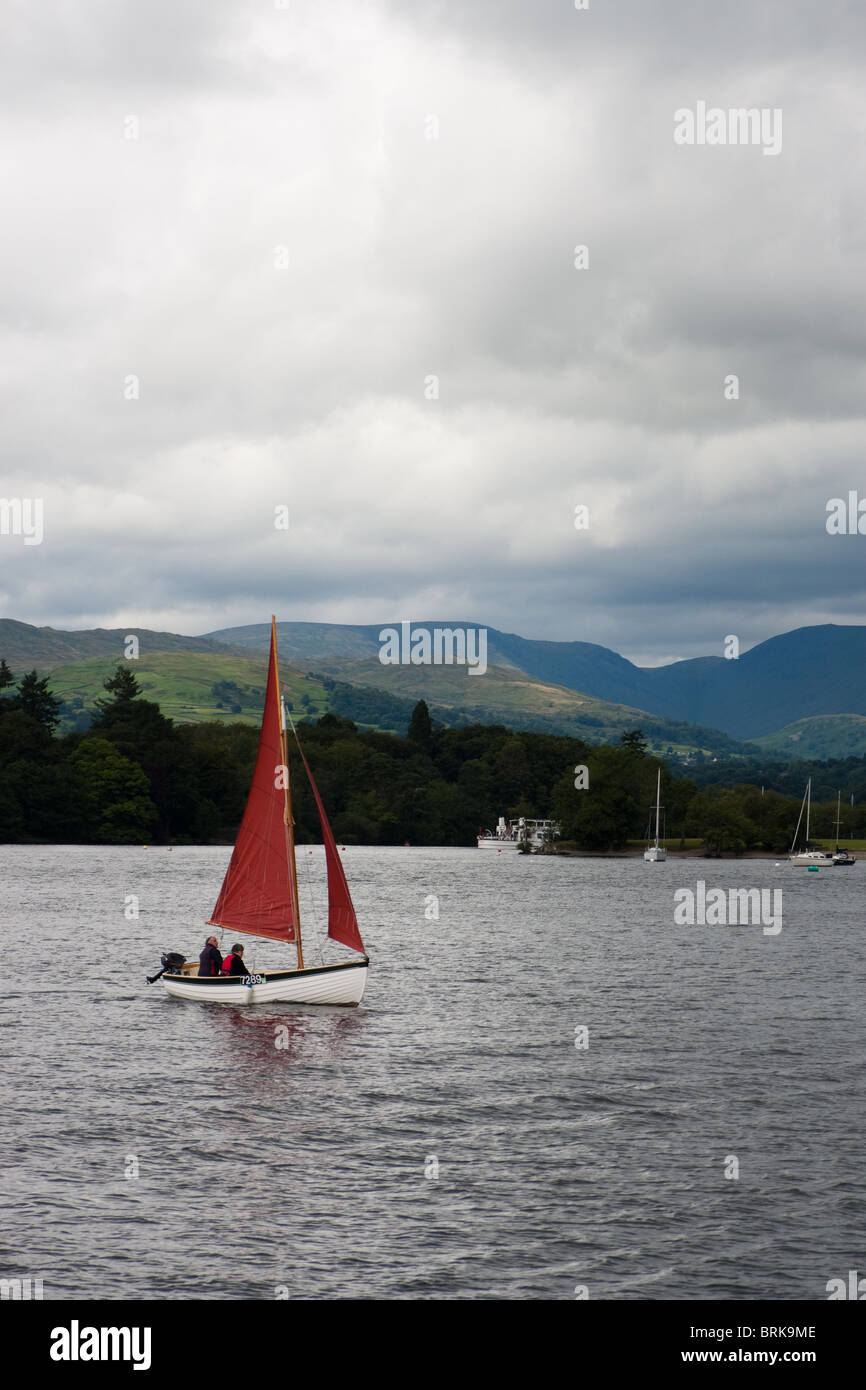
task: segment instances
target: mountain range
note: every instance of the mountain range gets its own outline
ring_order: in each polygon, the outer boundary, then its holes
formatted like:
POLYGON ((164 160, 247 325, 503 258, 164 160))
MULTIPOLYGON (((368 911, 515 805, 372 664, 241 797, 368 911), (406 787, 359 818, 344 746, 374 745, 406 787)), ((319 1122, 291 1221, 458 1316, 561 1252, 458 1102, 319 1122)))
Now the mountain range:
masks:
MULTIPOLYGON (((488 662, 602 700, 646 711, 667 718, 718 729, 739 740, 752 740, 813 716, 866 715, 866 627, 828 624, 801 628, 769 639, 737 658, 710 656, 685 660, 654 668, 639 667, 607 648, 591 643, 538 641, 488 628, 488 662)), ((277 625, 281 651, 291 660, 378 660, 380 627, 287 623, 277 625)), ((206 637, 265 652, 269 635, 268 624, 210 632, 206 637)), ((413 623, 413 627, 478 627, 472 623, 413 623)))
MULTIPOLYGON (((400 722, 413 701, 422 697, 445 713, 459 710, 461 717, 586 735, 594 729, 596 742, 642 721, 653 726, 653 744, 716 749, 711 730, 727 735, 717 746, 755 741, 763 752, 781 752, 788 758, 866 755, 866 627, 829 624, 802 628, 768 639, 739 657, 706 656, 655 668, 639 667, 608 648, 593 643, 542 641, 487 628, 487 674, 471 677, 464 666, 382 665, 379 634, 387 624, 356 625, 289 622, 277 624, 282 665, 293 667, 310 705, 320 711, 348 703, 347 691, 382 691, 393 702, 387 726, 400 722), (699 726, 683 738, 683 725, 699 726)), ((186 717, 220 717, 210 688, 234 680, 242 713, 252 719, 260 705, 257 697, 247 710, 241 692, 255 690, 259 665, 268 652, 269 623, 218 630, 194 638, 136 628, 68 632, 0 618, 0 654, 17 674, 33 667, 58 679, 65 698, 77 692, 79 705, 90 703, 91 687, 98 693, 102 676, 123 654, 125 638, 134 633, 141 646, 137 669, 171 670, 178 679, 195 671, 202 698, 183 705, 186 717)), ((480 628, 478 623, 441 620, 413 623, 411 628, 480 628)), ((166 686, 161 701, 172 697, 166 686)))

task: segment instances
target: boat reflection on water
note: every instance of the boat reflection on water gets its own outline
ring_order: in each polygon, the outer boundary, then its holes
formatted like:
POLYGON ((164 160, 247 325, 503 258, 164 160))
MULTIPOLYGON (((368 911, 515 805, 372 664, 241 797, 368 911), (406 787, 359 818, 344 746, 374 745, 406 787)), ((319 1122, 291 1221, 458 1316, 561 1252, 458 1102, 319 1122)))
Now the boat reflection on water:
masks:
POLYGON ((215 1011, 213 1015, 217 1030, 216 1043, 225 1044, 226 1055, 235 1063, 280 1066, 303 1059, 306 1064, 314 1059, 322 1063, 339 1060, 345 1046, 357 1037, 358 1029, 365 1027, 365 1014, 354 1011, 348 1013, 343 1009, 317 1006, 314 1013, 272 1009, 264 1010, 228 1009, 215 1011))

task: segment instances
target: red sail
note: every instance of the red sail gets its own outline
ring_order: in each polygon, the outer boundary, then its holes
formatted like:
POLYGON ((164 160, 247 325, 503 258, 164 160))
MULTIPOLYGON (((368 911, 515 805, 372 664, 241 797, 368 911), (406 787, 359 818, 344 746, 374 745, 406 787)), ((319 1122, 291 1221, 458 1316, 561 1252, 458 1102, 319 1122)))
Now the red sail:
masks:
POLYGON ((366 954, 342 864, 320 795, 302 748, 298 739, 298 748, 306 770, 318 809, 326 855, 329 912, 328 936, 361 953, 366 954))
POLYGON ((209 924, 235 931, 292 942, 296 939, 292 888, 294 862, 286 819, 286 799, 283 764, 275 637, 273 626, 265 703, 257 760, 244 815, 227 872, 209 924))

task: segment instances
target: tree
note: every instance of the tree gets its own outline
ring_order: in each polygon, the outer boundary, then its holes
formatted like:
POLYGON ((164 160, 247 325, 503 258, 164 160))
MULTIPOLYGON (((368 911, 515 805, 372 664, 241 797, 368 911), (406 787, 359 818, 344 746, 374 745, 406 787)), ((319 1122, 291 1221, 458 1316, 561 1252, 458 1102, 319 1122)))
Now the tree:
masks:
POLYGON ((119 663, 113 676, 104 682, 104 688, 115 698, 96 701, 98 712, 91 725, 91 732, 108 738, 117 744, 125 756, 134 758, 145 766, 145 758, 158 742, 171 739, 174 733, 173 721, 163 716, 157 703, 141 698, 141 691, 137 681, 127 666, 119 663))
POLYGON ((97 708, 103 712, 119 704, 133 700, 141 695, 141 688, 129 667, 119 662, 116 667, 114 675, 103 682, 103 688, 114 696, 113 700, 101 699, 96 702, 97 708))
POLYGON ((587 757, 589 780, 587 789, 575 789, 572 771, 567 772, 557 783, 553 792, 553 816, 562 823, 562 840, 574 840, 582 849, 618 849, 627 842, 639 813, 632 755, 614 747, 602 746, 590 751, 587 757))
POLYGON ((22 758, 35 761, 48 761, 51 755, 52 741, 49 731, 31 716, 20 710, 14 709, 8 713, 0 727, 0 767, 5 768, 8 763, 22 758))
POLYGON ((521 802, 525 805, 530 802, 529 794, 532 778, 531 761, 527 756, 526 746, 520 737, 514 737, 500 747, 491 760, 493 777, 504 810, 513 815, 535 815, 535 808, 530 804, 529 810, 518 810, 516 803, 521 802))
POLYGON ((432 747, 432 724, 427 703, 422 698, 414 707, 409 725, 407 737, 414 742, 418 743, 425 751, 430 752, 432 747))
POLYGON ((19 709, 11 709, 0 721, 0 841, 39 840, 69 842, 79 838, 82 817, 80 807, 81 786, 66 762, 63 747, 46 726, 19 709))
POLYGON ((156 837, 187 836, 195 820, 198 791, 195 774, 195 761, 191 749, 183 743, 173 721, 162 714, 158 703, 142 698, 138 684, 128 667, 119 662, 113 677, 103 683, 105 688, 115 698, 98 701, 99 708, 87 735, 109 741, 120 754, 143 772, 149 788, 149 800, 156 808, 157 820, 152 832, 156 837))
POLYGON ((702 837, 703 844, 711 857, 719 857, 725 849, 738 855, 755 845, 760 837, 756 826, 744 815, 735 792, 728 790, 719 795, 709 790, 700 793, 693 798, 688 809, 688 828, 702 837))
POLYGON ((666 828, 669 835, 680 834, 680 849, 685 847, 685 829, 690 803, 697 793, 697 788, 694 782, 684 778, 672 779, 663 771, 662 782, 663 803, 666 808, 665 817, 666 828))
POLYGON ((637 756, 645 756, 647 745, 647 741, 644 737, 641 729, 636 729, 628 732, 623 732, 620 738, 620 742, 626 751, 637 756))
POLYGON ((35 669, 23 676, 19 684, 18 693, 9 700, 8 708, 16 709, 28 715, 50 731, 59 723, 62 701, 49 692, 47 678, 39 679, 35 669))
POLYGON ((5 659, 0 659, 0 690, 1 690, 13 684, 15 679, 14 674, 7 664, 5 659))
POLYGON ((148 780, 142 768, 121 754, 115 746, 105 738, 86 737, 68 760, 81 776, 85 791, 85 809, 89 816, 90 837, 101 843, 135 843, 148 838, 157 816, 157 809, 150 798, 148 780))
POLYGON ((318 718, 316 728, 331 731, 335 735, 353 734, 357 732, 357 727, 353 721, 333 713, 329 712, 318 718))

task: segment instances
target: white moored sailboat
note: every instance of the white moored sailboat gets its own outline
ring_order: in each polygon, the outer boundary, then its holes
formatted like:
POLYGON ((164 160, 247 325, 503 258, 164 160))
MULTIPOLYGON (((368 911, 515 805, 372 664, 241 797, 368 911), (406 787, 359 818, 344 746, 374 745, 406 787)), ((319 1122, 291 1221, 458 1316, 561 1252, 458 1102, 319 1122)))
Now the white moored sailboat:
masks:
POLYGON ((841 789, 837 793, 837 808, 836 829, 835 850, 832 857, 833 866, 845 866, 852 865, 857 862, 845 847, 840 848, 839 841, 839 834, 841 818, 841 789))
POLYGON ((789 861, 794 865, 809 866, 822 863, 829 864, 833 862, 833 855, 827 851, 809 848, 810 809, 811 801, 811 776, 807 781, 806 789, 789 857, 789 861), (804 848, 798 852, 794 852, 798 837, 804 809, 806 813, 806 820, 804 848))
POLYGON ((657 782, 657 795, 655 811, 655 840, 654 845, 647 848, 644 853, 644 859, 648 862, 661 862, 666 860, 666 848, 660 845, 659 839, 660 817, 660 783, 661 771, 659 767, 657 782))
POLYGON ((295 945, 298 964, 293 969, 268 969, 249 975, 198 976, 198 961, 185 963, 180 955, 163 956, 162 982, 168 994, 180 998, 238 1004, 285 1001, 309 1004, 357 1005, 364 995, 369 965, 339 854, 322 802, 299 741, 298 748, 318 808, 324 844, 328 885, 328 936, 360 954, 361 958, 333 964, 304 965, 286 742, 285 711, 280 697, 275 624, 273 617, 267 686, 258 754, 245 811, 225 878, 208 926, 228 932, 233 938, 238 932, 295 945))

